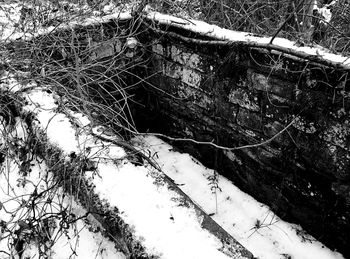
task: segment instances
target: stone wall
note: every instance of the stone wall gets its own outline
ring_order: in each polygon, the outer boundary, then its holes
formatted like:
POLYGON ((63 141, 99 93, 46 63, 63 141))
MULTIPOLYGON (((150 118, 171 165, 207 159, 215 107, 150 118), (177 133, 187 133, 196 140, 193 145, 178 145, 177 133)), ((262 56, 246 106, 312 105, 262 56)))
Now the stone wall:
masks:
MULTIPOLYGON (((271 207, 282 218, 302 225, 304 229, 329 246, 349 255, 347 249, 350 239, 350 149, 350 85, 347 71, 270 51, 249 47, 242 44, 233 45, 211 44, 193 33, 173 29, 180 37, 167 33, 162 34, 150 32, 139 39, 144 44, 141 52, 148 53, 150 62, 143 74, 151 77, 138 94, 138 101, 145 105, 145 109, 136 109, 134 115, 140 130, 163 133, 172 137, 190 138, 199 141, 207 141, 226 147, 239 147, 252 144, 252 147, 233 149, 218 149, 210 145, 196 144, 186 141, 176 141, 172 143, 195 156, 208 167, 215 168, 218 172, 231 180, 240 188, 271 207), (182 36, 187 36, 194 40, 188 41, 182 36)), ((173 30, 168 27, 168 32, 173 30)))
MULTIPOLYGON (((99 106, 105 105, 115 108, 115 113, 109 115, 107 109, 104 114, 97 114, 92 109, 90 115, 96 122, 115 127, 119 134, 129 138, 129 134, 121 131, 119 118, 110 118, 119 112, 122 105, 124 114, 128 112, 125 96, 129 97, 140 88, 146 77, 145 73, 151 72, 145 65, 149 57, 138 41, 135 32, 130 32, 129 28, 134 25, 131 19, 120 21, 111 20, 100 24, 92 24, 85 26, 78 25, 70 30, 64 29, 36 37, 29 41, 17 40, 7 45, 6 50, 10 60, 25 60, 34 66, 24 66, 20 61, 17 65, 31 80, 36 79, 42 84, 48 86, 57 94, 62 96, 66 105, 74 110, 78 109, 92 108, 78 102, 71 103, 70 94, 76 98, 87 97, 76 93, 78 88, 84 93, 88 94, 91 99, 81 99, 90 101, 99 106), (40 46, 41 52, 28 51, 29 47, 40 46), (119 106, 113 106, 117 99, 123 104, 119 106), (104 116, 112 120, 106 121, 104 116), (116 99, 124 94, 123 98, 116 99), (80 82, 76 82, 79 76, 80 82)), ((117 244, 116 247, 131 258, 154 258, 154 256, 145 252, 143 246, 137 241, 131 228, 118 215, 118 208, 112 207, 104 201, 100 201, 98 196, 94 192, 95 186, 79 178, 84 186, 80 186, 78 195, 74 193, 85 208, 91 207, 93 211, 97 212, 92 214, 117 244)), ((199 207, 167 176, 157 176, 157 181, 161 180, 180 196, 185 206, 194 209, 200 220, 201 227, 221 240, 224 253, 233 258, 256 258, 240 244, 199 207)), ((62 162, 51 161, 56 170, 67 166, 62 162)), ((67 186, 62 186, 72 192, 72 181, 67 181, 67 186)), ((128 103, 135 112, 139 110, 132 101, 128 103)), ((42 156, 52 157, 51 150, 42 156)), ((59 149, 49 146, 54 151, 60 153, 59 149)), ((66 175, 57 174, 58 180, 66 175)), ((111 141, 100 136, 98 137, 105 141, 111 141)), ((67 168, 64 170, 70 172, 72 168, 67 168)), ((53 172, 60 173, 60 169, 53 172)), ((135 149, 129 152, 134 153, 135 149)))
MULTIPOLYGON (((128 33, 128 20, 122 24, 111 21, 102 25, 100 34, 95 27, 78 28, 74 37, 79 44, 79 57, 82 62, 97 63, 86 73, 94 79, 94 75, 105 71, 98 66, 103 62, 117 66, 110 73, 117 71, 116 78, 122 76, 126 85, 133 85, 132 90, 128 92, 135 102, 128 102, 139 130, 163 133, 172 137, 190 138, 199 141, 211 142, 231 149, 223 149, 187 141, 174 141, 174 145, 196 157, 207 166, 213 168, 260 201, 266 203, 282 218, 302 225, 304 229, 329 246, 348 256, 347 246, 350 242, 350 159, 349 145, 350 139, 350 88, 347 71, 270 51, 239 44, 229 45, 210 43, 211 39, 170 27, 166 28, 169 33, 161 33, 140 26, 138 32, 128 33), (138 39, 136 46, 130 40, 138 39)), ((51 37, 44 42, 50 46, 47 51, 56 62, 68 67, 75 63, 72 47, 60 48, 50 43, 51 37)), ((92 79, 87 88, 97 93, 106 101, 107 91, 114 92, 114 88, 104 84, 102 89, 92 79)), ((53 35, 52 42, 63 35, 53 35)))

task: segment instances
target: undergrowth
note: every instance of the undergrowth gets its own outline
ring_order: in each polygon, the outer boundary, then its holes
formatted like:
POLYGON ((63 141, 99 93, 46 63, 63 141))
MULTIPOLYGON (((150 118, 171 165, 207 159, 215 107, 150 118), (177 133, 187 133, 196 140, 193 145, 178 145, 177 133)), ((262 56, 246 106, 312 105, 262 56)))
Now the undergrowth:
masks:
MULTIPOLYGON (((99 198, 94 191, 94 186, 84 173, 90 171, 93 178, 97 173, 97 160, 91 157, 87 148, 80 153, 64 154, 61 149, 51 143, 46 134, 45 129, 40 128, 34 114, 22 109, 28 102, 18 93, 0 89, 0 168, 1 188, 0 213, 1 245, 0 258, 29 258, 35 254, 36 258, 48 258, 52 256, 53 248, 63 235, 69 240, 78 235, 83 228, 87 228, 95 232, 99 231, 108 239, 114 242, 118 251, 135 258, 143 258, 144 254, 143 247, 133 237, 132 230, 120 219, 118 210, 99 198), (78 221, 84 222, 82 227, 78 225, 78 221), (3 247, 5 240, 7 244, 7 250, 3 247)), ((70 240, 71 257, 76 255, 76 244, 70 240)), ((75 242, 80 242, 78 237, 75 242)))
MULTIPOLYGON (((44 137, 43 134, 32 128, 32 114, 26 114, 20 109, 24 104, 24 99, 15 94, 1 90, 0 106, 2 111, 0 115, 1 124, 0 126, 1 132, 0 146, 2 155, 0 173, 2 184, 0 208, 1 218, 1 241, 7 240, 7 250, 1 250, 1 258, 6 255, 10 258, 27 258, 24 251, 30 246, 35 246, 40 258, 48 258, 50 250, 60 236, 67 234, 67 230, 74 225, 76 218, 72 211, 70 204, 65 203, 60 189, 61 181, 54 181, 50 166, 46 164, 42 154, 48 150, 43 150, 43 143, 38 140, 38 136, 44 137), (40 173, 40 179, 36 178, 40 173)), ((52 158, 61 156, 57 153, 52 158)))
MULTIPOLYGON (((33 126, 36 122, 34 116, 23 112, 20 107, 27 105, 21 96, 34 87, 46 86, 59 95, 57 112, 69 109, 86 115, 92 123, 102 125, 113 130, 122 139, 129 136, 136 131, 128 104, 130 93, 133 83, 128 79, 133 70, 141 61, 134 57, 135 39, 137 28, 129 29, 130 24, 116 29, 115 24, 95 24, 84 28, 77 25, 74 30, 61 28, 75 21, 79 23, 86 18, 103 16, 106 10, 105 6, 113 4, 112 1, 79 1, 67 2, 34 0, 29 2, 19 1, 1 5, 0 9, 13 26, 12 32, 4 25, 2 31, 5 36, 0 44, 2 83, 10 81, 13 74, 20 83, 17 90, 11 89, 0 92, 0 110, 1 132, 0 150, 1 176, 7 183, 7 190, 2 190, 8 199, 0 201, 1 223, 1 240, 7 240, 7 248, 0 251, 0 257, 19 258, 26 258, 26 252, 31 246, 40 258, 47 258, 51 256, 52 248, 62 236, 78 236, 81 230, 77 226, 77 222, 83 220, 88 228, 95 228, 91 221, 91 217, 103 225, 102 233, 115 243, 118 250, 131 257, 144 258, 143 246, 133 240, 132 231, 119 218, 117 210, 111 208, 94 193, 92 184, 84 179, 85 171, 96 170, 95 164, 88 157, 88 152, 80 154, 71 154, 67 160, 60 149, 52 145, 47 138, 45 132, 33 126), (78 213, 73 200, 79 201, 84 208, 83 212, 78 213), (44 29, 49 29, 50 33, 36 34, 44 29), (37 181, 32 180, 34 174, 40 172, 37 181), (18 187, 23 194, 17 192, 18 187)), ((75 244, 71 244, 71 256, 76 256, 75 244)), ((124 11, 124 5, 119 5, 119 12, 124 11)))
POLYGON ((150 1, 155 10, 163 12, 177 15, 181 17, 199 19, 229 29, 237 31, 244 31, 258 34, 264 36, 274 36, 278 31, 278 36, 290 39, 298 42, 302 44, 316 43, 335 52, 342 53, 346 55, 350 53, 350 47, 349 43, 350 35, 349 21, 350 13, 350 0, 345 0, 329 1, 317 0, 317 8, 323 8, 322 11, 311 10, 315 1, 311 0, 284 0, 280 1, 270 0, 266 1, 258 0, 239 0, 235 1, 227 0, 214 0, 178 1, 163 0, 159 1, 150 1), (330 21, 326 21, 321 13, 325 10, 332 12, 332 17, 330 21))
MULTIPOLYGON (((201 19, 210 23, 215 23, 226 28, 273 36, 277 35, 296 40, 302 44, 314 41, 332 50, 347 53, 349 40, 348 21, 350 6, 348 1, 336 1, 331 7, 333 16, 330 22, 322 30, 322 37, 316 40, 308 31, 316 28, 321 21, 310 11, 311 2, 307 0, 289 1, 269 1, 249 0, 229 1, 225 0, 195 1, 125 1, 117 3, 113 1, 83 1, 63 2, 50 0, 44 1, 33 0, 28 2, 17 1, 17 5, 6 5, 2 7, 3 13, 8 14, 15 8, 21 14, 15 19, 10 19, 15 25, 14 33, 18 33, 18 40, 6 40, 1 44, 2 66, 28 83, 32 80, 42 85, 48 85, 64 99, 65 105, 88 116, 91 121, 104 125, 121 138, 129 138, 138 133, 132 115, 133 89, 154 75, 145 74, 141 79, 142 71, 148 61, 145 57, 147 46, 140 46, 137 39, 142 32, 137 11, 142 11, 147 3, 155 10, 189 18, 201 19), (135 4, 133 10, 134 18, 118 24, 112 22, 102 23, 96 21, 109 11, 116 13, 130 9, 131 4, 135 4), (88 26, 67 26, 71 22, 81 23, 88 18, 96 23, 88 26), (43 28, 51 31, 24 41, 28 35, 33 36, 43 28)), ((319 1, 319 7, 325 4, 319 1)))
MULTIPOLYGON (((24 86, 18 92, 25 92, 35 82, 38 86, 47 85, 60 96, 59 107, 64 107, 86 115, 93 124, 103 125, 122 139, 130 138, 137 133, 130 105, 134 90, 138 84, 145 82, 148 75, 143 78, 136 76, 145 64, 143 48, 139 48, 137 38, 141 32, 137 16, 118 25, 112 22, 106 23, 97 22, 92 25, 63 28, 73 21, 80 22, 93 16, 95 21, 106 13, 109 5, 116 7, 115 12, 123 12, 132 1, 126 1, 122 3, 111 1, 79 1, 65 2, 52 0, 42 1, 14 1, 0 6, 3 16, 7 17, 14 29, 10 31, 0 44, 1 60, 1 71, 6 70, 15 75, 24 86), (48 33, 37 35, 42 29, 51 29, 48 33)), ((63 200, 53 202, 52 195, 62 196, 60 187, 75 197, 89 192, 91 187, 86 183, 81 182, 84 171, 87 167, 87 160, 83 157, 72 155, 68 164, 63 158, 60 151, 49 145, 44 133, 33 132, 32 123, 33 117, 29 114, 23 116, 17 107, 23 104, 24 100, 19 96, 3 92, 0 96, 0 115, 3 139, 0 148, 0 164, 5 165, 10 157, 15 161, 21 175, 17 184, 24 186, 31 185, 33 192, 24 199, 16 194, 13 198, 19 205, 17 209, 8 214, 20 214, 6 222, 0 221, 2 237, 8 236, 15 253, 20 254, 29 239, 37 241, 40 255, 44 258, 56 239, 52 231, 53 225, 58 223, 59 230, 57 235, 64 235, 67 228, 79 219, 72 211, 71 205, 63 206, 63 200), (44 189, 40 190, 39 185, 27 182, 26 178, 33 165, 39 166, 44 158, 48 170, 60 178, 54 180, 48 176, 43 183, 44 189), (23 125, 25 136, 12 135, 14 129, 19 120, 23 125), (47 213, 45 208, 52 208, 53 213, 47 213)), ((295 40, 302 44, 313 42, 328 48, 333 51, 348 54, 350 50, 349 41, 350 34, 349 25, 350 2, 346 0, 336 2, 332 7, 333 16, 327 26, 320 27, 321 19, 308 10, 310 1, 209 0, 181 1, 148 1, 153 9, 187 18, 200 19, 226 28, 271 36, 280 36, 295 40), (306 31, 311 28, 318 31, 310 35, 306 31)), ((217 172, 208 179, 215 195, 219 190, 217 172)), ((96 197, 85 196, 86 208, 91 207, 96 197)), ((263 222, 256 222, 255 230, 265 226, 263 222)), ((9 180, 9 171, 2 170, 1 174, 9 180)), ((2 34, 7 33, 8 28, 3 23, 1 29, 2 34)), ((1 201, 0 210, 6 211, 6 202, 1 201)), ((95 217, 105 217, 103 212, 94 212, 95 217)), ((135 10, 147 2, 137 1, 135 10)), ((12 187, 9 182, 6 192, 10 193, 12 187)), ((82 217, 86 218, 92 212, 88 210, 82 217)), ((119 249, 128 252, 124 245, 119 249)))

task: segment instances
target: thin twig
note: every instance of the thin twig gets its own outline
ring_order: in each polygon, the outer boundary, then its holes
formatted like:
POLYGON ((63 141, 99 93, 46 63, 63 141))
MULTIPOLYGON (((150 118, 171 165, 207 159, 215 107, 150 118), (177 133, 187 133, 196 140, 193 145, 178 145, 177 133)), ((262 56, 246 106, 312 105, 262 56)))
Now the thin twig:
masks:
POLYGON ((182 142, 190 142, 196 144, 204 145, 208 145, 222 150, 232 151, 250 148, 253 148, 266 145, 275 139, 287 130, 296 121, 297 117, 295 117, 290 123, 272 137, 262 142, 254 144, 250 144, 236 147, 227 147, 216 144, 212 142, 203 141, 199 141, 189 138, 180 138, 170 137, 170 136, 159 133, 136 133, 139 135, 148 135, 162 137, 169 140, 173 141, 182 142))

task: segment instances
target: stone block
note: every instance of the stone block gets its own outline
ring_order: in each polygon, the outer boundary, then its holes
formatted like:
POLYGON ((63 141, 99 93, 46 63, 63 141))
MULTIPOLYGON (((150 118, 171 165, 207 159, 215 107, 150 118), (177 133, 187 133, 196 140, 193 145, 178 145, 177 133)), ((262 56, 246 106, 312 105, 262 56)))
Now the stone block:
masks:
POLYGON ((228 123, 236 124, 236 118, 238 111, 239 107, 237 105, 233 105, 227 102, 216 100, 215 115, 216 116, 221 118, 228 123))
POLYGON ((171 62, 163 60, 162 65, 162 66, 163 75, 170 77, 174 79, 179 79, 183 77, 183 67, 173 62, 171 62))
POLYGON ((242 108, 240 108, 237 115, 237 123, 241 126, 251 130, 260 131, 262 130, 262 120, 260 114, 252 112, 246 109, 242 108))
POLYGON ((201 59, 199 55, 195 53, 192 53, 185 49, 174 45, 170 45, 168 52, 170 53, 170 58, 174 61, 183 65, 190 68, 195 69, 200 71, 201 59))
POLYGON ((326 141, 342 148, 348 151, 350 151, 350 120, 346 120, 341 123, 339 122, 334 122, 328 121, 329 123, 326 128, 320 135, 320 137, 326 141))
POLYGON ((316 129, 315 122, 311 121, 307 121, 305 118, 298 115, 299 116, 293 116, 293 122, 292 126, 298 130, 305 133, 310 134, 312 134, 316 132, 316 129))
POLYGON ((256 111, 256 112, 260 110, 258 103, 258 99, 257 94, 251 91, 247 91, 241 88, 235 88, 237 89, 232 89, 228 97, 229 102, 230 102, 234 104, 238 104, 239 106, 249 110, 256 111))
POLYGON ((92 43, 91 46, 91 50, 93 54, 91 56, 91 60, 104 58, 107 57, 114 55, 115 53, 114 43, 112 42, 102 42, 100 43, 92 43))
POLYGON ((257 90, 275 94, 281 97, 285 98, 289 100, 292 100, 293 96, 293 92, 295 88, 295 85, 286 80, 284 81, 262 74, 260 74, 250 69, 248 69, 247 73, 248 87, 251 89, 255 89, 257 90))
POLYGON ((152 46, 152 49, 153 53, 163 56, 164 54, 164 49, 163 45, 158 43, 154 43, 152 46))
POLYGON ((166 77, 162 75, 158 75, 153 77, 152 78, 152 84, 156 86, 160 89, 160 93, 161 92, 165 95, 172 95, 177 96, 179 84, 180 85, 182 84, 180 80, 169 77, 166 77))
POLYGON ((198 91, 197 90, 196 96, 193 102, 195 104, 207 111, 210 111, 214 109, 214 99, 206 94, 202 92, 198 91))
POLYGON ((271 138, 276 136, 277 135, 279 136, 274 139, 275 142, 279 142, 282 145, 284 145, 286 141, 285 140, 283 137, 284 133, 279 133, 284 129, 284 125, 277 121, 272 121, 274 122, 269 122, 263 126, 263 132, 266 137, 271 138))
POLYGON ((292 102, 288 101, 288 100, 273 94, 272 93, 262 92, 260 95, 260 103, 261 111, 264 116, 264 117, 275 120, 279 120, 281 122, 285 122, 288 118, 289 114, 291 111, 291 107, 293 107, 292 102))
POLYGON ((202 78, 200 73, 194 70, 189 68, 183 67, 182 73, 182 77, 181 80, 185 83, 191 86, 196 88, 200 88, 200 85, 202 78))
POLYGON ((344 198, 346 204, 349 209, 350 207, 350 186, 347 184, 343 184, 339 182, 336 182, 332 184, 332 190, 338 195, 344 198))
POLYGON ((349 182, 350 180, 350 153, 347 151, 338 146, 328 143, 324 144, 326 145, 325 151, 329 156, 329 160, 328 160, 330 164, 334 165, 334 170, 331 171, 333 176, 340 181, 345 182, 349 182))

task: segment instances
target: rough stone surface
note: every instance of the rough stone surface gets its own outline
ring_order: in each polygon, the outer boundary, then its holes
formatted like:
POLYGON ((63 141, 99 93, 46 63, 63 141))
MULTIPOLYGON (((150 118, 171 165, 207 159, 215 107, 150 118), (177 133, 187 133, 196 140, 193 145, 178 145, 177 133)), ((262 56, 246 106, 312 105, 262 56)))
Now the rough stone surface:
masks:
MULTIPOLYGON (((170 46, 165 49, 161 43, 147 46, 151 49, 142 48, 141 38, 129 37, 128 22, 120 24, 111 21, 97 26, 78 27, 74 32, 78 48, 59 48, 52 42, 60 36, 70 38, 73 30, 68 32, 58 30, 45 38, 46 49, 42 53, 50 55, 53 71, 68 65, 81 65, 84 76, 88 75, 90 80, 82 86, 96 102, 100 102, 112 108, 121 109, 118 105, 114 106, 116 101, 124 100, 125 96, 118 99, 122 87, 128 88, 123 94, 132 95, 142 91, 142 84, 145 78, 151 78, 151 84, 146 84, 147 90, 162 93, 164 99, 156 100, 153 95, 145 94, 141 96, 135 95, 134 100, 141 97, 140 102, 147 106, 152 104, 152 109, 163 108, 171 104, 169 111, 175 109, 174 114, 168 114, 169 118, 164 118, 164 126, 177 128, 193 138, 199 137, 197 127, 187 126, 175 121, 188 111, 195 116, 186 118, 205 122, 201 126, 200 136, 205 135, 209 127, 215 127, 216 121, 211 118, 215 111, 220 109, 227 114, 226 109, 219 108, 212 98, 210 91, 203 91, 201 83, 202 79, 208 77, 201 68, 202 62, 201 58, 197 53, 183 51, 182 47, 170 46), (102 84, 100 76, 115 78, 115 84, 102 84), (203 110, 203 114, 197 114, 198 107, 203 110), (94 78, 100 79, 99 83, 94 83, 94 78), (150 61, 152 65, 145 65, 146 61, 150 61), (155 53, 155 55, 149 58, 149 53, 155 53), (116 71, 116 75, 111 74, 116 71), (152 73, 150 77, 148 73, 152 73)), ((94 185, 83 179, 80 184, 84 185, 79 193, 78 197, 82 205, 95 211, 94 215, 116 242, 120 242, 120 249, 131 258, 156 258, 156 256, 147 254, 139 242, 134 239, 133 230, 120 219, 118 209, 114 208, 104 201, 100 201, 94 193, 94 185)), ((214 235, 222 241, 221 251, 233 258, 255 258, 252 254, 216 223, 211 217, 207 215, 184 194, 171 180, 164 176, 170 187, 183 196, 187 203, 193 205, 198 217, 202 219, 202 227, 214 235)), ((139 112, 131 102, 124 106, 127 111, 131 110, 139 114, 148 113, 147 108, 139 112)), ((69 75, 65 74, 59 80, 62 85, 70 86, 69 75)), ((237 112, 236 107, 228 107, 229 115, 235 117, 237 112)), ((22 55, 30 60, 30 53, 23 51, 22 55)), ((120 123, 106 122, 111 126, 119 127, 120 123)), ((139 123, 144 119, 151 121, 149 116, 137 119, 139 123)), ((73 165, 69 163, 69 168, 64 171, 69 172, 73 165)), ((60 175, 58 169, 56 177, 65 177, 65 175, 60 175)), ((125 137, 129 136, 126 132, 120 133, 125 137)), ((133 26, 136 21, 129 21, 133 26)), ((24 43, 17 41, 18 46, 24 43)), ((209 134, 207 141, 211 141, 209 134)), ((76 183, 72 185, 82 187, 76 183)), ((159 113, 153 113, 156 117, 159 113)), ((43 62, 39 58, 38 62, 43 62)))
MULTIPOLYGON (((151 57, 147 67, 148 74, 157 74, 148 81, 163 90, 159 91, 147 86, 141 89, 135 98, 147 108, 135 111, 135 119, 140 129, 160 132, 175 137, 186 137, 214 143, 231 148, 255 143, 255 147, 237 150, 219 150, 209 146, 183 142, 173 142, 185 151, 190 152, 206 165, 213 168, 231 180, 239 187, 261 201, 268 204, 282 218, 300 224, 310 233, 330 247, 339 250, 349 257, 348 246, 350 239, 350 156, 349 148, 350 140, 350 83, 344 81, 347 72, 309 63, 303 60, 297 61, 283 56, 244 47, 220 46, 186 42, 179 38, 157 37, 151 32, 140 41, 147 42, 147 51, 151 57)), ((177 32, 186 35, 187 31, 177 32)))
MULTIPOLYGON (((114 65, 121 66, 121 71, 132 66, 125 79, 133 86, 133 102, 129 103, 139 130, 164 133, 173 137, 183 137, 215 143, 227 147, 254 146, 249 148, 234 150, 220 150, 207 145, 201 145, 190 142, 173 142, 181 149, 191 153, 207 166, 214 169, 231 180, 240 188, 268 205, 282 218, 302 225, 305 230, 330 247, 338 250, 349 258, 348 245, 350 241, 350 135, 350 86, 348 72, 313 64, 305 60, 293 60, 288 57, 242 46, 226 46, 184 41, 180 38, 161 35, 141 26, 137 37, 138 43, 135 48, 129 49, 125 45, 127 36, 121 26, 111 23, 104 26, 105 43, 101 45, 99 37, 88 39, 86 31, 82 30, 80 38, 85 40, 82 59, 102 60, 118 57, 114 65), (138 106, 132 103, 143 104, 138 106)), ((67 48, 66 53, 52 52, 57 59, 66 59, 70 63, 71 54, 67 48)), ((193 37, 195 34, 170 27, 165 30, 193 37)))

